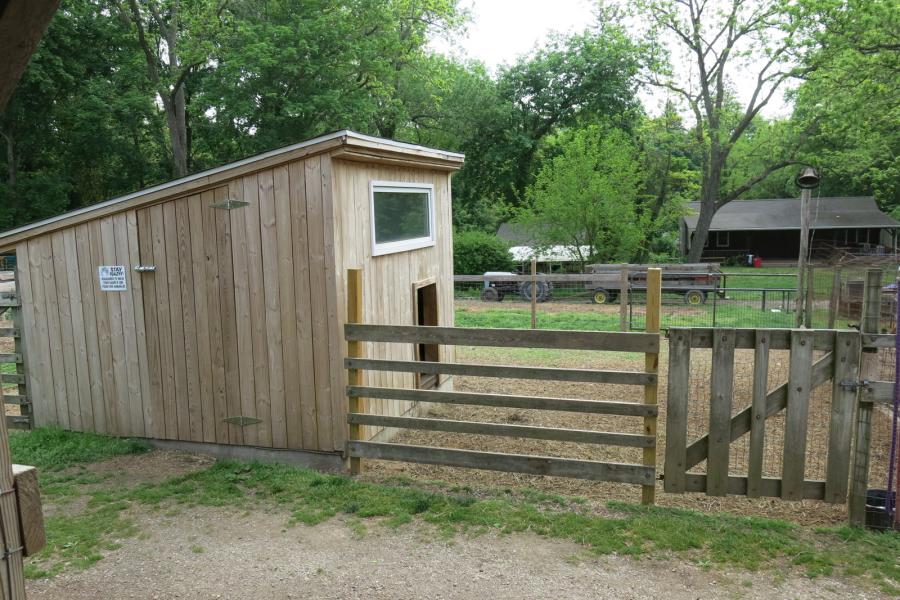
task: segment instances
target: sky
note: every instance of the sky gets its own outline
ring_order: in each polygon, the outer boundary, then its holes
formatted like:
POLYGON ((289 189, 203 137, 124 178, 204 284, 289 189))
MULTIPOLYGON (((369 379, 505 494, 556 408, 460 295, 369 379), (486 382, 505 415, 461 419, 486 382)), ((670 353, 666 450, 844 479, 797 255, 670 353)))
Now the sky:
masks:
POLYGON ((466 34, 451 42, 440 40, 434 44, 435 49, 448 54, 457 54, 481 60, 494 72, 499 65, 514 63, 517 57, 527 53, 554 31, 564 33, 580 31, 593 22, 592 8, 595 4, 590 0, 462 0, 461 6, 469 10, 472 18, 466 34))
MULTIPOLYGON (((518 57, 528 53, 553 33, 565 33, 580 32, 594 22, 593 8, 597 3, 593 0, 461 0, 460 6, 470 12, 471 18, 465 33, 452 40, 439 39, 432 42, 432 47, 437 51, 453 56, 481 60, 494 74, 501 65, 514 63, 518 57)), ((639 96, 649 114, 658 114, 665 102, 665 94, 659 90, 643 90, 639 96)), ((788 116, 790 109, 780 92, 762 112, 766 117, 788 116)), ((753 78, 738 78, 735 84, 738 97, 742 100, 748 100, 753 90, 753 78)), ((685 111, 685 115, 689 120, 693 117, 685 111)))

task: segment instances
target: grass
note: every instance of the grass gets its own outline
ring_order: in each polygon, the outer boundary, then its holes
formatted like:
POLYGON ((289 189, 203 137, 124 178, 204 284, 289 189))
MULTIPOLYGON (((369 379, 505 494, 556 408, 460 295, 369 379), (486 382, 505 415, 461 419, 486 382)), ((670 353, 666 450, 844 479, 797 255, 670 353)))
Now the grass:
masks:
MULTIPOLYGON (((450 538, 456 535, 507 534, 525 532, 575 542, 594 555, 614 554, 638 557, 676 557, 703 565, 755 570, 795 565, 813 578, 827 573, 871 580, 888 593, 900 595, 900 569, 895 558, 900 555, 900 535, 839 528, 813 530, 782 521, 666 508, 650 508, 610 502, 611 517, 592 513, 583 499, 530 490, 475 491, 438 482, 423 484, 399 476, 388 483, 375 483, 285 466, 222 461, 205 470, 175 477, 163 482, 122 487, 91 479, 83 461, 143 450, 124 439, 114 442, 103 436, 40 430, 15 436, 30 437, 77 450, 77 459, 46 448, 38 452, 33 444, 16 438, 14 454, 16 461, 36 457, 44 463, 41 479, 68 477, 73 470, 76 478, 65 483, 82 501, 80 510, 69 510, 46 519, 48 545, 40 554, 27 560, 27 577, 49 577, 66 570, 86 569, 130 538, 143 536, 130 517, 130 510, 150 511, 162 518, 179 518, 193 506, 225 507, 246 512, 281 509, 291 524, 315 525, 342 514, 355 536, 361 539, 374 524, 389 527, 416 526, 439 537, 450 538)), ((193 544, 190 552, 203 553, 203 547, 193 544)))
POLYGON ((21 431, 10 431, 9 436, 10 451, 15 462, 34 466, 43 471, 57 471, 81 463, 87 463, 99 461, 119 455, 144 453, 150 449, 150 445, 145 441, 113 437, 98 434, 73 432, 51 427, 39 428, 29 432, 21 431))
MULTIPOLYGON (((663 329, 674 326, 691 327, 793 327, 795 314, 782 309, 782 297, 780 293, 769 293, 765 312, 761 306, 761 294, 757 292, 729 291, 726 298, 717 298, 714 308, 712 294, 704 305, 688 307, 677 294, 663 293, 662 323, 663 329)), ((496 305, 482 310, 487 305, 469 306, 458 306, 456 312, 456 326, 464 327, 530 328, 531 320, 530 306, 513 298, 511 302, 496 305)), ((614 310, 545 312, 538 304, 537 324, 540 329, 615 331, 619 329, 619 314, 614 310)), ((796 268, 768 268, 728 267, 725 285, 730 288, 794 289, 796 285, 796 268)), ((638 303, 633 308, 632 327, 639 331, 644 324, 643 310, 644 294, 636 291, 635 299, 638 303)), ((816 290, 830 290, 832 283, 832 271, 825 269, 815 270, 816 290)), ((828 309, 816 309, 813 323, 823 327, 828 321, 828 309)), ((566 290, 560 289, 554 292, 554 299, 564 302, 566 290)), ((575 302, 584 303, 588 298, 580 292, 575 302)), ((459 298, 470 297, 466 293, 458 292, 459 298)))

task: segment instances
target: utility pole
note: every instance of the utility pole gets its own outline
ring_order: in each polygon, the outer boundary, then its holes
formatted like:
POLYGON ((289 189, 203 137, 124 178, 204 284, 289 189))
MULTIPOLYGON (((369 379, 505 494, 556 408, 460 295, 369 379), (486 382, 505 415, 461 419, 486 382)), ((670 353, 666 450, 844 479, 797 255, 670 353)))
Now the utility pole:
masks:
POLYGON ((818 186, 820 178, 818 172, 813 167, 805 167, 797 177, 796 182, 801 189, 800 230, 800 241, 798 263, 797 286, 797 293, 795 301, 795 327, 800 327, 804 322, 805 313, 813 310, 811 305, 805 306, 804 300, 807 296, 804 292, 804 283, 812 287, 813 281, 806 282, 807 262, 809 254, 809 245, 811 214, 811 190, 818 186))

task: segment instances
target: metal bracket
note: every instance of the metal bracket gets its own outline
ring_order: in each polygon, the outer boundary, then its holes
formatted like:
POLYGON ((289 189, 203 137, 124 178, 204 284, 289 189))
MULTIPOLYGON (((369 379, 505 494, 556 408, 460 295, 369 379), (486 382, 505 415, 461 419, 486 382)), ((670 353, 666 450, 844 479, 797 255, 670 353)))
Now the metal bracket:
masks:
POLYGON ((156 272, 156 265, 136 265, 133 269, 134 271, 139 273, 148 272, 156 272))
POLYGON ((216 209, 232 210, 238 208, 249 206, 249 202, 242 201, 236 200, 227 200, 221 202, 215 203, 210 205, 211 208, 216 209))
POLYGON ((234 416, 223 419, 224 422, 242 427, 257 424, 262 422, 262 420, 253 417, 239 416, 234 416))
POLYGON ((862 388, 868 388, 871 382, 868 380, 843 380, 838 384, 846 390, 851 390, 856 391, 862 388))

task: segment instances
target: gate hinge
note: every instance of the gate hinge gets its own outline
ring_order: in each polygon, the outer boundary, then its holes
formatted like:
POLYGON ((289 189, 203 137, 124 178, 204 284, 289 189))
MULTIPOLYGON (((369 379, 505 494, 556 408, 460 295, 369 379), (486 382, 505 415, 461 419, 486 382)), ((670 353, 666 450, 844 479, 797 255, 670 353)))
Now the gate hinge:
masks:
POLYGON ((846 390, 851 390, 856 391, 862 388, 867 388, 870 384, 870 380, 850 380, 849 379, 840 381, 839 385, 846 390))

